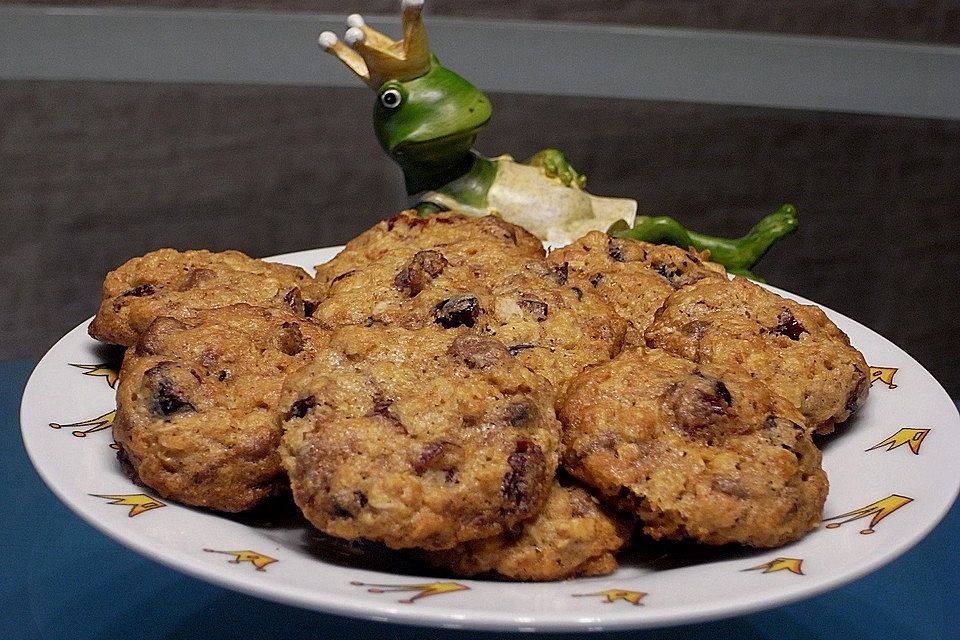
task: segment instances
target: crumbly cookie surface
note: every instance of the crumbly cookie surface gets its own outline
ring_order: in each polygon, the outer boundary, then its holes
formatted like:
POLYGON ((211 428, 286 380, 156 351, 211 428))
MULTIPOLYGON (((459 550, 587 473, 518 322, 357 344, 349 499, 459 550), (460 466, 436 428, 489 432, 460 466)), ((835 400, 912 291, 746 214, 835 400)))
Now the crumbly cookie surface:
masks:
POLYGON ((608 363, 588 369, 575 380, 560 409, 566 449, 564 460, 566 470, 595 489, 602 497, 638 514, 645 533, 656 539, 691 539, 710 544, 738 543, 760 547, 779 546, 802 536, 819 523, 828 485, 820 466, 821 456, 795 407, 747 376, 729 373, 709 365, 699 365, 658 350, 628 349, 608 363))
POLYGON ((301 366, 327 338, 324 331, 287 311, 239 305, 229 307, 200 311, 189 319, 157 318, 144 333, 135 347, 128 349, 119 375, 117 417, 112 432, 121 449, 121 459, 136 478, 162 496, 186 504, 228 512, 242 511, 288 489, 278 452, 281 430, 277 406, 283 378, 290 369, 301 366))
POLYGON ((558 463, 560 427, 553 410, 554 392, 550 383, 514 360, 501 342, 491 338, 436 328, 410 330, 394 327, 344 327, 332 333, 330 345, 319 351, 313 362, 287 378, 281 403, 285 431, 280 451, 291 481, 294 498, 309 521, 328 535, 349 539, 365 538, 396 548, 446 549, 468 540, 500 534, 541 511, 558 463))
POLYGON ((631 323, 626 337, 628 345, 642 344, 644 330, 668 295, 680 288, 705 278, 726 279, 722 266, 707 262, 698 255, 672 246, 654 244, 628 239, 613 238, 602 232, 593 231, 568 246, 552 251, 547 258, 554 269, 566 271, 570 284, 582 290, 594 292, 614 307, 616 311, 631 323))
POLYGON ((180 252, 173 249, 161 249, 130 260, 107 275, 103 287, 100 307, 89 328, 91 337, 106 343, 131 346, 155 318, 163 316, 183 317, 194 311, 243 303, 261 307, 284 308, 303 317, 305 312, 301 288, 312 280, 305 271, 295 266, 272 263, 252 258, 238 251, 213 252, 202 250, 180 252))
MULTIPOLYGON (((397 245, 391 236, 389 246, 377 251, 375 259, 345 252, 331 262, 349 261, 351 268, 343 272, 344 265, 330 266, 330 273, 336 272, 312 317, 328 329, 347 325, 370 326, 396 326, 412 329, 434 326, 449 329, 464 328, 499 339, 507 345, 512 355, 560 388, 586 366, 607 360, 621 349, 627 324, 610 306, 593 293, 568 284, 566 270, 552 268, 535 252, 513 242, 510 238, 525 237, 523 231, 494 217, 476 218, 444 214, 446 222, 421 223, 412 246, 397 245), (482 224, 496 231, 487 235, 476 229, 482 224)), ((384 240, 381 235, 376 236, 368 245, 384 240)))
POLYGON ((744 370, 798 407, 810 428, 819 433, 830 433, 836 424, 845 420, 865 401, 868 390, 868 367, 862 354, 850 345, 849 338, 816 306, 804 305, 788 300, 739 276, 730 282, 703 281, 671 295, 645 333, 648 346, 664 349, 687 359, 728 369, 736 368, 744 370))
POLYGON ((632 530, 632 520, 604 508, 582 485, 554 481, 543 510, 524 525, 518 533, 506 533, 489 538, 463 543, 451 550, 427 553, 423 555, 428 563, 459 576, 490 574, 509 580, 526 581, 562 580, 582 576, 608 575, 618 568, 615 553, 628 543, 632 530))
POLYGON ((347 243, 343 251, 330 261, 316 266, 316 278, 312 288, 317 298, 326 297, 327 289, 334 281, 350 277, 354 270, 376 263, 386 254, 399 250, 413 254, 420 250, 437 249, 449 257, 472 258, 475 264, 495 265, 501 254, 506 254, 530 258, 543 258, 544 250, 541 241, 522 228, 494 216, 475 217, 453 212, 444 212, 421 217, 411 210, 402 212, 377 224, 347 243))

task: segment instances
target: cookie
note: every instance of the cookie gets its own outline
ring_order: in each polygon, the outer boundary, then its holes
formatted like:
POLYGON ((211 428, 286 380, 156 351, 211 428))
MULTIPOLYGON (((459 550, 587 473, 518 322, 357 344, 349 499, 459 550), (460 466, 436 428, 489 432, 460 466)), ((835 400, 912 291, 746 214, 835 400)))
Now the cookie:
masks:
POLYGON ((314 298, 323 298, 334 281, 350 277, 354 270, 366 267, 377 262, 386 254, 399 250, 412 255, 420 250, 437 249, 449 257, 472 257, 474 263, 494 265, 500 254, 511 254, 519 257, 542 258, 545 252, 541 241, 527 231, 496 216, 475 217, 453 212, 443 212, 423 217, 418 217, 415 211, 408 210, 382 221, 347 243, 342 252, 330 261, 316 266, 316 278, 310 289, 314 298), (492 251, 494 255, 486 255, 492 251))
POLYGON ((830 433, 836 424, 845 420, 865 401, 868 390, 868 367, 862 354, 850 345, 849 339, 817 306, 800 304, 782 297, 743 278, 736 278, 730 282, 705 280, 671 295, 645 333, 647 343, 688 359, 729 369, 737 366, 793 403, 803 414, 809 427, 820 433, 830 433))
POLYGON ((188 319, 157 318, 125 354, 117 391, 117 417, 112 431, 121 451, 121 460, 134 477, 163 497, 182 503, 227 512, 244 511, 288 489, 278 452, 281 431, 278 407, 281 386, 286 372, 307 362, 316 348, 326 342, 326 333, 291 312, 240 305, 227 307, 200 311, 188 319))
MULTIPOLYGON (((487 241, 483 251, 463 251, 464 240, 451 241, 451 231, 469 223, 473 239, 483 218, 449 218, 450 224, 436 224, 421 231, 414 246, 394 248, 378 253, 377 260, 361 264, 333 279, 312 317, 324 327, 333 328, 350 325, 367 326, 396 326, 414 330, 430 326, 448 329, 466 328, 496 338, 508 346, 512 355, 561 389, 585 366, 608 360, 621 349, 627 324, 597 295, 569 285, 565 271, 552 268, 541 257, 524 255, 510 241, 503 245, 487 241)), ((489 216, 488 223, 498 230, 509 224, 489 216)))
POLYGON ((634 345, 643 343, 643 332, 666 297, 676 290, 705 278, 721 280, 726 278, 723 266, 708 262, 698 254, 667 245, 659 245, 628 239, 613 238, 594 230, 568 246, 552 251, 547 258, 554 269, 566 271, 570 284, 582 290, 593 292, 612 305, 617 312, 631 323, 626 338, 628 344, 634 345))
POLYGON ((609 574, 616 570, 618 565, 614 554, 628 543, 632 529, 632 520, 604 508, 584 487, 566 482, 554 481, 543 510, 535 517, 523 525, 519 532, 463 543, 451 550, 426 553, 423 558, 430 564, 458 576, 489 574, 509 580, 524 581, 547 581, 609 574))
POLYGON ((303 317, 306 311, 301 288, 312 279, 306 272, 297 267, 254 259, 238 251, 211 252, 204 250, 178 252, 173 249, 161 249, 129 261, 106 276, 98 312, 89 327, 89 335, 105 343, 131 346, 154 319, 161 316, 182 317, 193 311, 243 303, 262 307, 285 308, 303 317))
POLYGON ((821 455, 795 406, 747 376, 728 372, 711 365, 693 363, 660 350, 628 349, 611 361, 584 371, 571 385, 558 413, 564 425, 564 469, 595 489, 600 497, 637 514, 645 533, 655 539, 690 539, 709 544, 737 543, 758 547, 775 547, 797 539, 819 524, 828 486, 826 475, 820 467, 821 455))
POLYGON ((570 285, 563 271, 553 269, 543 261, 528 261, 523 270, 504 273, 490 282, 490 297, 483 300, 478 325, 482 333, 495 337, 508 345, 511 354, 520 362, 551 381, 561 394, 571 380, 586 367, 609 360, 622 350, 628 323, 597 295, 570 285))
POLYGON ((501 534, 538 513, 545 501, 558 463, 560 427, 553 410, 554 394, 551 384, 514 360, 504 345, 492 338, 435 329, 409 330, 393 327, 345 327, 333 332, 329 346, 319 351, 313 362, 286 378, 281 404, 285 432, 280 451, 290 478, 294 499, 308 520, 323 533, 345 539, 368 539, 395 548, 448 549, 464 541, 501 534))

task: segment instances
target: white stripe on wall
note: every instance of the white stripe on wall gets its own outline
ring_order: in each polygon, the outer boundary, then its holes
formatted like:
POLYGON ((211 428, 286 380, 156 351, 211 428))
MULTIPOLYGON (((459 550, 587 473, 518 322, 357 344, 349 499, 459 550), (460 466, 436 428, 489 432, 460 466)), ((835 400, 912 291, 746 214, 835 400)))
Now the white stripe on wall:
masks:
MULTIPOLYGON (((830 38, 605 25, 460 19, 426 16, 433 49, 445 64, 488 91, 641 99, 792 108, 960 120, 960 47, 938 46, 830 38)), ((157 10, 0 6, 0 79, 78 80, 339 86, 360 86, 359 81, 316 45, 320 30, 345 31, 345 16, 202 10, 157 10)), ((399 37, 399 20, 394 18, 368 16, 369 23, 399 37)))

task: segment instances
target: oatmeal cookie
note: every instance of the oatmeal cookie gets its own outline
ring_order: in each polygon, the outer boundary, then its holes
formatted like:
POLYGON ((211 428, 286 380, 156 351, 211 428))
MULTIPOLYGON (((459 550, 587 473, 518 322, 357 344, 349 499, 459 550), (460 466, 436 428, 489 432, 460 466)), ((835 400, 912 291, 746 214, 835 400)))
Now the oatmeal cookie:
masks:
POLYGON ((620 352, 627 323, 596 295, 567 286, 563 274, 551 269, 541 260, 519 259, 504 254, 499 260, 499 269, 485 268, 464 257, 429 249, 415 252, 393 251, 381 257, 379 262, 357 270, 352 276, 332 284, 325 300, 318 305, 313 317, 322 327, 333 328, 349 325, 372 326, 397 326, 413 330, 432 326, 447 329, 466 328, 504 341, 512 355, 561 389, 586 366, 607 360, 620 352))
MULTIPOLYGON (((350 325, 367 326, 397 326, 412 330, 430 326, 454 329, 462 327, 497 338, 507 345, 512 355, 562 389, 571 378, 588 365, 605 361, 620 351, 627 323, 594 293, 568 285, 566 270, 553 268, 541 258, 521 254, 511 242, 506 248, 489 243, 482 252, 462 251, 462 243, 444 242, 457 224, 437 225, 433 234, 423 230, 415 246, 395 248, 379 253, 376 261, 359 265, 333 279, 312 317, 324 327, 333 328, 350 325), (430 236, 436 244, 426 242, 430 236)), ((465 218, 474 228, 485 219, 465 218)), ((507 224, 490 216, 496 230, 507 224)))
POLYGON ((727 278, 723 267, 707 261, 697 253, 666 245, 658 245, 630 239, 614 238, 594 230, 570 245, 551 252, 547 261, 556 269, 565 269, 571 284, 582 290, 595 292, 614 307, 616 311, 631 323, 626 338, 628 344, 634 345, 643 343, 643 332, 666 297, 676 290, 705 278, 720 280, 727 278))
POLYGON ((373 540, 394 548, 446 549, 468 540, 500 534, 540 512, 558 465, 560 426, 553 411, 554 393, 550 383, 515 361, 501 342, 491 338, 430 328, 415 331, 392 327, 344 327, 332 333, 329 347, 320 350, 312 363, 287 377, 281 401, 284 431, 280 452, 290 478, 294 498, 308 520, 322 532, 340 538, 373 540))
POLYGON ((632 529, 632 520, 602 507, 597 500, 582 486, 557 480, 553 484, 543 510, 516 533, 512 532, 489 538, 463 543, 451 550, 425 553, 424 558, 428 563, 459 576, 471 576, 490 573, 509 580, 532 581, 562 580, 579 576, 593 576, 613 573, 618 565, 614 554, 629 542, 632 529))
POLYGON ((643 531, 655 539, 691 539, 710 544, 738 543, 759 547, 778 546, 797 539, 818 525, 828 486, 826 476, 820 467, 821 455, 795 406, 745 375, 729 373, 710 365, 693 363, 662 351, 639 348, 625 351, 611 362, 588 369, 575 380, 558 413, 564 425, 565 470, 595 489, 601 497, 635 513, 643 523, 643 531))
POLYGON ((449 257, 472 258, 472 263, 493 266, 502 254, 541 259, 545 253, 541 241, 527 231, 496 216, 475 217, 453 212, 443 212, 423 217, 418 217, 415 211, 408 210, 382 221, 347 243, 343 251, 330 261, 316 266, 316 279, 310 290, 315 298, 325 298, 328 287, 336 280, 347 278, 356 270, 378 262, 384 255, 398 250, 411 255, 421 250, 437 249, 449 257))
POLYGON ((242 303, 264 307, 285 308, 302 317, 305 311, 301 288, 312 280, 305 271, 297 267, 254 259, 238 251, 213 252, 202 250, 180 252, 173 249, 160 249, 129 261, 108 274, 104 282, 99 310, 89 327, 90 336, 107 343, 131 346, 155 318, 162 316, 181 317, 195 310, 208 309, 242 303))
POLYGON ((808 426, 818 433, 828 433, 834 430, 834 425, 847 419, 865 400, 868 390, 868 367, 862 354, 850 345, 848 337, 816 306, 798 304, 739 277, 730 282, 706 280, 671 295, 646 331, 648 346, 660 348, 697 362, 709 363, 722 368, 741 368, 793 403, 805 417, 808 426))
POLYGON ((542 261, 529 261, 521 271, 506 272, 491 282, 490 300, 479 322, 480 331, 504 342, 517 360, 552 382, 561 394, 571 380, 587 366, 607 361, 621 351, 628 323, 597 295, 570 285, 563 270, 554 269, 542 261))
POLYGON ((242 511, 288 489, 277 451, 281 434, 278 404, 281 385, 286 372, 307 362, 316 348, 326 342, 326 333, 289 311, 238 305, 197 312, 193 317, 178 320, 160 316, 145 331, 134 348, 127 349, 117 389, 117 417, 112 431, 121 451, 120 458, 133 477, 162 496, 182 503, 227 512, 242 511))

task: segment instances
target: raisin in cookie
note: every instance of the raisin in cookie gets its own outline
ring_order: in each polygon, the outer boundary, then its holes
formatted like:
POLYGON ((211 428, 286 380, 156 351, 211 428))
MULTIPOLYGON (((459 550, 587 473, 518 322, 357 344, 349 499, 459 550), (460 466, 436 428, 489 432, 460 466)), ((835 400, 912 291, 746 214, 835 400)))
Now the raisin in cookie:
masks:
POLYGON ((728 373, 713 366, 696 364, 661 351, 642 348, 627 350, 608 363, 588 369, 575 380, 559 411, 564 426, 565 470, 594 488, 601 497, 635 513, 643 523, 643 531, 655 539, 691 539, 710 544, 739 543, 759 547, 774 547, 797 539, 818 524, 829 484, 820 466, 821 456, 795 407, 746 375, 728 373))
POLYGON ((264 307, 285 308, 301 316, 306 315, 301 290, 312 278, 298 267, 256 260, 238 251, 211 252, 204 250, 178 252, 173 249, 161 249, 129 261, 108 274, 104 282, 100 307, 89 328, 90 336, 103 342, 128 346, 133 345, 139 335, 159 316, 181 317, 195 310, 208 309, 242 303, 264 307))
POLYGON ((619 314, 631 323, 626 337, 628 344, 642 344, 642 333, 666 297, 676 290, 705 278, 722 280, 726 277, 722 266, 706 261, 698 254, 667 245, 658 245, 630 239, 613 238, 594 230, 570 245, 551 252, 547 259, 553 268, 565 272, 571 285, 581 290, 594 292, 612 305, 619 314))
POLYGON ((868 390, 868 368, 862 354, 850 345, 848 337, 816 306, 798 304, 739 277, 730 282, 704 281, 671 295, 646 331, 646 340, 649 345, 698 362, 709 363, 722 368, 741 368, 799 407, 809 427, 822 434, 833 431, 834 425, 847 419, 865 400, 868 390))
POLYGON ((459 576, 471 576, 489 573, 509 580, 532 581, 562 580, 579 576, 594 576, 612 573, 618 567, 615 555, 630 539, 632 520, 605 508, 582 486, 556 480, 553 485, 543 509, 537 516, 525 523, 518 533, 511 532, 489 538, 463 543, 451 550, 425 553, 424 558, 428 563, 459 576))
POLYGON ((121 451, 120 457, 133 477, 165 497, 186 504, 228 512, 242 511, 288 489, 277 450, 281 434, 278 406, 281 385, 287 371, 308 361, 318 346, 326 342, 326 333, 288 311, 236 305, 199 312, 187 319, 157 318, 140 338, 136 346, 127 350, 119 377, 117 417, 112 431, 121 451))
POLYGON ((537 514, 545 501, 558 463, 560 427, 553 410, 554 393, 550 383, 513 360, 503 344, 491 338, 430 328, 415 331, 389 327, 345 327, 332 333, 329 347, 320 350, 312 363, 287 377, 281 402, 285 432, 280 451, 291 481, 294 499, 310 522, 326 534, 345 539, 368 539, 395 548, 445 549, 468 540, 496 535, 537 514))

